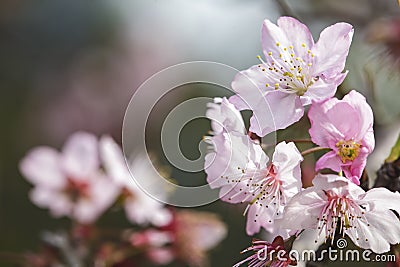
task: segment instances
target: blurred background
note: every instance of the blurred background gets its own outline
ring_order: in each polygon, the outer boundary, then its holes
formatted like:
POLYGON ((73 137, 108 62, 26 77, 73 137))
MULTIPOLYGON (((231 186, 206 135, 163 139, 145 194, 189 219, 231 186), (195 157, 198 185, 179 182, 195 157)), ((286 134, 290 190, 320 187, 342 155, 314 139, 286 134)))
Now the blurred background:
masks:
MULTIPOLYGON (((257 63, 256 55, 261 54, 260 32, 262 21, 266 18, 275 21, 281 15, 294 15, 310 27, 316 41, 322 28, 339 21, 353 23, 355 34, 346 68, 350 71, 344 83, 338 90, 338 98, 352 89, 360 90, 367 98, 375 113, 376 151, 370 156, 367 168, 371 185, 377 171, 398 136, 400 127, 400 11, 397 0, 286 0, 219 0, 114 0, 110 1, 54 0, 33 1, 23 0, 3 0, 0 4, 0 84, 1 88, 0 107, 1 112, 0 167, 0 251, 19 252, 35 250, 39 243, 39 236, 42 231, 60 229, 69 223, 63 219, 51 219, 47 211, 39 209, 28 200, 28 193, 31 185, 23 179, 18 170, 18 163, 30 148, 40 145, 47 145, 59 148, 70 134, 79 130, 85 130, 100 136, 108 133, 120 142, 124 112, 136 88, 153 74, 169 66, 188 61, 201 60, 220 62, 241 70, 257 63)), ((245 236, 245 221, 241 213, 242 208, 219 202, 196 209, 216 212, 229 227, 228 237, 211 253, 211 266, 230 266, 243 257, 238 253, 249 244, 252 238, 245 236)), ((183 100, 196 96, 220 96, 222 92, 212 87, 197 85, 182 87, 158 105, 159 112, 152 115, 149 131, 149 140, 157 140, 164 115, 183 100)), ((204 120, 185 126, 180 137, 183 153, 189 157, 197 158, 197 145, 209 129, 209 122, 204 120)), ((170 167, 174 179, 181 183, 205 184, 205 173, 197 173, 192 176, 170 167)), ((278 133, 278 139, 307 137, 308 121, 303 120, 283 134, 278 133)), ((157 142, 152 142, 149 146, 167 167, 168 165, 157 142)), ((118 214, 105 219, 107 223, 126 225, 124 216, 118 214)), ((305 168, 304 179, 311 179, 314 170, 305 168)), ((1 262, 0 266, 13 266, 1 262)))

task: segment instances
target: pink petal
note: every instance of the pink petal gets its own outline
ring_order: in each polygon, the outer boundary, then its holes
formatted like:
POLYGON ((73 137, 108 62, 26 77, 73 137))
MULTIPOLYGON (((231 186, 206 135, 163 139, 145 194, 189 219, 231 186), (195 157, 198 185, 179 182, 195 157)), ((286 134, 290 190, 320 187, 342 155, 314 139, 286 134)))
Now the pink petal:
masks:
POLYGON ((71 202, 63 192, 56 191, 52 189, 40 186, 38 186, 31 190, 30 194, 30 198, 33 203, 39 207, 44 208, 49 208, 50 212, 51 212, 52 216, 56 217, 67 216, 71 215, 72 204, 71 202))
POLYGON ((264 136, 279 129, 284 129, 299 120, 302 116, 304 112, 300 98, 295 94, 290 94, 278 91, 271 91, 265 95, 264 99, 259 100, 257 106, 253 107, 253 115, 250 120, 250 131, 255 133, 260 136, 264 136))
POLYGON ((342 168, 345 175, 347 177, 357 184, 360 184, 359 180, 362 175, 364 169, 366 165, 367 160, 368 152, 365 148, 361 148, 361 149, 357 158, 356 158, 351 162, 345 165, 343 164, 342 168))
POLYGON ((286 206, 284 212, 283 217, 280 221, 281 227, 292 230, 300 230, 313 228, 315 229, 317 225, 317 219, 322 211, 322 209, 326 203, 325 196, 320 193, 316 191, 314 187, 311 187, 304 190, 293 197, 286 206))
POLYGON ((335 151, 330 151, 323 155, 316 163, 316 171, 318 171, 322 169, 327 168, 331 169, 337 172, 340 172, 341 170, 342 162, 338 156, 337 155, 335 151))
POLYGON ((360 140, 364 139, 364 136, 368 134, 369 135, 366 139, 365 145, 369 148, 370 152, 372 152, 374 145, 374 139, 372 125, 373 127, 373 113, 371 108, 366 101, 365 97, 353 89, 351 92, 344 96, 343 100, 350 104, 357 112, 360 118, 361 123, 356 139, 360 140))
POLYGON ((266 60, 270 60, 268 53, 271 52, 275 55, 279 55, 281 53, 281 49, 277 44, 279 42, 280 46, 287 47, 288 47, 293 44, 288 40, 286 35, 284 31, 279 27, 270 21, 269 20, 265 20, 262 27, 261 39, 263 51, 266 57, 266 60))
POLYGON ((97 139, 94 135, 82 132, 79 132, 72 135, 68 140, 64 146, 63 151, 63 157, 62 162, 64 170, 70 175, 74 177, 75 179, 84 178, 99 168, 98 149, 98 143, 97 139))
POLYGON ((211 120, 211 126, 213 130, 214 134, 220 134, 225 131, 226 132, 236 131, 241 133, 245 133, 246 129, 241 115, 239 111, 235 107, 232 103, 231 103, 225 98, 214 98, 214 103, 208 103, 207 106, 206 117, 211 120))
POLYGON ((226 134, 214 136, 209 139, 213 143, 214 153, 207 154, 205 158, 205 171, 207 175, 207 181, 211 188, 217 188, 223 186, 234 186, 229 179, 240 179, 243 174, 239 167, 244 170, 247 169, 251 158, 265 164, 269 160, 266 156, 259 145, 255 144, 247 135, 242 135, 234 133, 226 134))
POLYGON ((251 236, 259 232, 262 227, 268 231, 272 231, 273 229, 273 224, 275 215, 274 211, 271 206, 269 209, 256 204, 252 204, 249 208, 247 216, 246 233, 251 236))
POLYGON ((109 136, 103 136, 100 140, 99 148, 100 152, 100 157, 105 168, 106 172, 115 182, 121 186, 125 185, 132 179, 127 166, 124 159, 122 151, 118 144, 109 136))
POLYGON ((308 27, 297 20, 291 17, 280 17, 277 22, 277 23, 281 30, 285 33, 287 40, 293 45, 296 56, 303 58, 307 54, 307 50, 312 48, 314 45, 314 41, 310 31, 309 31, 308 27), (305 47, 302 47, 304 43, 305 47))
POLYGON ((315 55, 315 58, 313 66, 315 75, 319 75, 323 74, 327 77, 331 77, 336 75, 341 72, 344 68, 346 59, 351 43, 354 30, 353 29, 352 25, 345 23, 337 23, 324 29, 321 33, 318 41, 312 50, 315 55))
POLYGON ((275 168, 277 174, 277 178, 281 181, 284 189, 284 193, 287 197, 291 197, 300 191, 302 186, 301 175, 300 163, 303 159, 303 158, 293 142, 288 143, 282 142, 277 144, 273 156, 272 162, 275 168))
POLYGON ((338 85, 340 85, 343 81, 347 75, 347 72, 339 74, 333 78, 329 79, 322 76, 315 83, 310 86, 305 94, 301 97, 303 102, 303 105, 305 105, 304 102, 309 104, 312 100, 319 101, 325 100, 334 96, 336 92, 338 85), (303 100, 304 98, 308 100, 307 101, 303 100))
POLYGON ((311 127, 309 131, 312 141, 320 146, 334 149, 337 142, 341 140, 351 140, 356 135, 360 125, 359 117, 354 108, 347 103, 333 98, 328 100, 320 102, 313 102, 313 103, 308 113, 308 116, 311 122, 311 127), (346 120, 342 119, 346 117, 346 120))
POLYGON ((22 173, 26 178, 30 182, 34 184, 48 187, 53 188, 58 188, 62 187, 65 183, 65 177, 61 169, 60 162, 60 156, 58 152, 51 148, 45 147, 39 147, 30 151, 26 157, 21 161, 20 165, 20 169, 22 173))
POLYGON ((265 72, 264 72, 256 65, 248 69, 240 72, 235 76, 233 81, 231 85, 233 90, 238 94, 228 99, 236 108, 240 110, 249 109, 253 110, 253 108, 265 94, 266 89, 266 83, 274 84, 273 80, 269 82, 265 72))

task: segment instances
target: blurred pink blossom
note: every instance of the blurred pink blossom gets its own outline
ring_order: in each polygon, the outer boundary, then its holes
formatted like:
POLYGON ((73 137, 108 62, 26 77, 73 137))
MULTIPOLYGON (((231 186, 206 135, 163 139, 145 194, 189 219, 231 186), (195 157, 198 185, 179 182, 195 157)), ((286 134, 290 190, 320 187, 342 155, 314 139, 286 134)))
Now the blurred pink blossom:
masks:
POLYGON ((23 175, 35 186, 30 195, 31 201, 40 207, 49 209, 52 215, 56 217, 67 216, 75 220, 80 223, 87 224, 93 223, 115 200, 119 192, 119 188, 101 171, 98 153, 98 141, 96 137, 90 134, 83 132, 79 132, 74 134, 68 139, 61 152, 49 147, 40 147, 32 149, 20 163, 20 169, 23 175))
MULTIPOLYGON (((114 182, 120 189, 122 193, 125 211, 128 219, 133 223, 143 225, 150 223, 156 226, 162 226, 168 224, 172 218, 170 211, 160 202, 145 193, 136 183, 131 175, 126 163, 121 149, 111 137, 104 136, 100 141, 101 145, 100 154, 107 174, 112 178, 114 182)), ((149 167, 142 155, 137 155, 132 164, 131 169, 134 175, 140 177, 146 177, 148 174, 148 169, 149 167)))

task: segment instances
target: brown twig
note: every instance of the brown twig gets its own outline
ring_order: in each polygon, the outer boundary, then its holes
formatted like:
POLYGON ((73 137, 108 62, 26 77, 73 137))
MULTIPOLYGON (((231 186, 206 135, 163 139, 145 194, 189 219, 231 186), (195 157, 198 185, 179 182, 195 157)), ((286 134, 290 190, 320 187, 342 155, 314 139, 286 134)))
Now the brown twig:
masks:
POLYGON ((320 151, 325 150, 329 150, 329 148, 318 147, 314 147, 309 149, 308 149, 302 152, 301 153, 301 154, 303 157, 309 154, 310 154, 320 151))

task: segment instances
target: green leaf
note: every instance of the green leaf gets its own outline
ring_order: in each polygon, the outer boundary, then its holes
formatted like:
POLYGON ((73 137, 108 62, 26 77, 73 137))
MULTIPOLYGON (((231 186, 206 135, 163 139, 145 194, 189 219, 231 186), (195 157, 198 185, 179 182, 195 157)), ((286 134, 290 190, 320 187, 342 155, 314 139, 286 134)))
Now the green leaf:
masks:
POLYGON ((395 145, 392 148, 391 152, 389 156, 385 161, 386 163, 390 163, 395 161, 396 160, 400 157, 400 133, 399 136, 397 140, 395 145))

